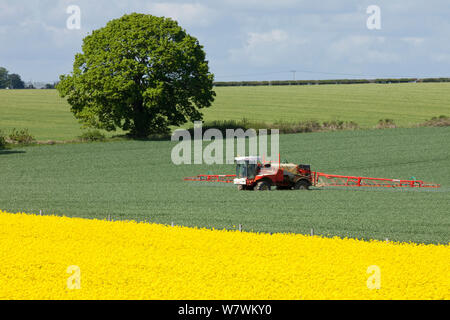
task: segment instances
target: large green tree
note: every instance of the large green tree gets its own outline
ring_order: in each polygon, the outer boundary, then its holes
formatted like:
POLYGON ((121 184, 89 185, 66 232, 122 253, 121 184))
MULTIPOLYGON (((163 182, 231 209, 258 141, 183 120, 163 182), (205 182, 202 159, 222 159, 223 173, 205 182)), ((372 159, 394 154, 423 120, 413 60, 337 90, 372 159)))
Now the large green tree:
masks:
POLYGON ((145 137, 153 133, 167 133, 170 126, 178 126, 188 122, 202 119, 201 108, 209 107, 214 99, 213 76, 210 72, 203 48, 196 38, 192 37, 172 19, 134 13, 111 21, 104 28, 94 31, 83 40, 82 53, 76 55, 72 74, 60 76, 60 83, 56 86, 62 97, 66 97, 76 118, 87 126, 111 131, 121 128, 138 137, 145 137))

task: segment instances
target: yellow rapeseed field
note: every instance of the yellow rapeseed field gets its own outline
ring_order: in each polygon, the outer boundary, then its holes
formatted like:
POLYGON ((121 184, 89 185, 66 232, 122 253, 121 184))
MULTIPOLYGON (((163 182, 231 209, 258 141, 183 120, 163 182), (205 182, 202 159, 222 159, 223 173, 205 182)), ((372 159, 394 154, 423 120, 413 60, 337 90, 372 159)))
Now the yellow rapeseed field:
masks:
POLYGON ((112 222, 72 218, 5 213, 0 210, 0 299, 450 299, 449 267, 450 250, 448 245, 419 245, 411 243, 390 243, 349 239, 313 237, 290 234, 264 234, 198 229, 129 222, 112 222))

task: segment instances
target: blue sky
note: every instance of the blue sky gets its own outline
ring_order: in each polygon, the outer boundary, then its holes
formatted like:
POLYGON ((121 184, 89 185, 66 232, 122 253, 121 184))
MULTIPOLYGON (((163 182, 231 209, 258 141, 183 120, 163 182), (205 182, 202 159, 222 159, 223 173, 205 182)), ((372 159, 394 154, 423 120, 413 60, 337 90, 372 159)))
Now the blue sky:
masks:
POLYGON ((107 21, 132 12, 146 13, 174 18, 205 47, 211 70, 216 76, 216 81, 293 79, 293 74, 288 71, 297 70, 296 79, 366 78, 385 77, 421 77, 450 76, 450 7, 447 0, 431 0, 427 1, 411 0, 333 0, 310 1, 296 0, 222 0, 198 1, 90 0, 0 0, 0 64, 12 72, 18 73, 27 81, 56 81, 60 75, 71 72, 74 55, 81 50, 82 39, 91 31, 105 25, 107 21), (68 5, 78 5, 81 10, 81 30, 68 30, 65 23, 69 16, 66 12, 68 5), (370 15, 365 12, 370 5, 378 5, 381 11, 381 30, 369 30, 365 24, 370 15))

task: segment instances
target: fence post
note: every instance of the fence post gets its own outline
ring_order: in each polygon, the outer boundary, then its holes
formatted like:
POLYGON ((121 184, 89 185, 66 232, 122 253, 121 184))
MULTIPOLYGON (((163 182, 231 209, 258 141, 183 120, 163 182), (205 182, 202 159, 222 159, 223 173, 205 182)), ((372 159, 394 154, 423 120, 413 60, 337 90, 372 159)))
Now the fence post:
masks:
POLYGON ((311 236, 314 236, 314 230, 315 229, 311 228, 311 236))
POLYGON ((242 232, 242 226, 243 225, 239 224, 239 232, 242 232))
POLYGON ((171 222, 171 226, 174 227, 174 222, 171 222))
POLYGON ((39 215, 42 216, 42 210, 40 210, 39 215))

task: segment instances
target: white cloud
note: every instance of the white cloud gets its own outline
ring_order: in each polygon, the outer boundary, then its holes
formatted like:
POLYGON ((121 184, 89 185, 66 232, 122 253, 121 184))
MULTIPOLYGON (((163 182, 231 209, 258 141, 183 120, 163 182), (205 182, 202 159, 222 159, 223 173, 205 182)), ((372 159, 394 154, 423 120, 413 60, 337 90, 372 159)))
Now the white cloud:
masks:
POLYGON ((333 48, 339 52, 347 52, 356 48, 354 47, 369 46, 376 46, 381 45, 386 41, 385 37, 378 36, 376 37, 368 36, 354 35, 352 36, 345 37, 340 40, 332 44, 333 48))
POLYGON ((360 63, 364 64, 371 63, 391 63, 400 61, 401 59, 399 54, 390 49, 390 45, 385 37, 379 36, 370 36, 354 35, 346 37, 334 42, 330 45, 328 50, 329 54, 334 60, 345 61, 350 61, 354 63, 360 63))
POLYGON ((268 32, 256 33, 258 32, 249 32, 244 46, 240 48, 229 49, 230 59, 233 62, 240 62, 245 61, 250 64, 258 66, 259 65, 271 65, 279 63, 295 54, 299 48, 308 42, 306 39, 291 36, 285 30, 275 29, 268 32))
POLYGON ((260 33, 250 32, 248 35, 247 47, 249 48, 253 48, 259 45, 263 44, 278 43, 287 41, 289 38, 286 32, 282 30, 272 30, 272 31, 265 33, 260 33))
POLYGON ((287 7, 293 7, 298 4, 298 0, 244 0, 246 1, 238 0, 224 0, 224 3, 228 6, 236 6, 240 8, 248 8, 254 10, 255 8, 276 9, 287 7))
POLYGON ((434 62, 441 63, 446 63, 444 64, 450 63, 450 54, 447 54, 441 53, 439 54, 435 54, 431 56, 431 58, 434 62))
POLYGON ((23 10, 23 6, 17 5, 9 4, 6 2, 0 2, 0 18, 5 18, 10 17, 16 15, 22 11, 23 10))
POLYGON ((416 37, 405 37, 400 39, 406 43, 414 46, 418 46, 422 44, 423 43, 425 39, 424 38, 416 37))
POLYGON ((200 26, 204 27, 209 25, 216 19, 218 15, 216 11, 205 6, 199 3, 155 3, 148 5, 148 12, 153 15, 169 17, 179 22, 181 26, 200 26))

